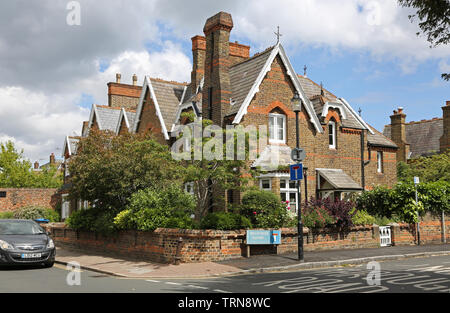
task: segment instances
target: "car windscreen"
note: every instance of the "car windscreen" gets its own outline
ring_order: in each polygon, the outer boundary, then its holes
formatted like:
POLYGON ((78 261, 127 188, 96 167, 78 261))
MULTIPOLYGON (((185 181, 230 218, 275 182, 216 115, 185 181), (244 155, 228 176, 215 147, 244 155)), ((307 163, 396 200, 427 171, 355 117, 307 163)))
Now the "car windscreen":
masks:
POLYGON ((45 233, 43 229, 37 224, 33 222, 29 221, 0 221, 0 235, 30 235, 41 234, 45 233))

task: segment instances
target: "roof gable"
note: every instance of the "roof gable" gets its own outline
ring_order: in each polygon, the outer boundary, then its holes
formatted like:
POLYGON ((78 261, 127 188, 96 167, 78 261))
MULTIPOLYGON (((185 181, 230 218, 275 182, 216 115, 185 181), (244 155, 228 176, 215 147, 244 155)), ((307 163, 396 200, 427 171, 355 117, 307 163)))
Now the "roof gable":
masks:
MULTIPOLYGON (((304 104, 304 107, 310 117, 310 120, 318 132, 322 134, 323 130, 313 108, 312 104, 304 91, 292 66, 280 42, 272 48, 259 55, 262 59, 259 61, 265 61, 258 64, 262 68, 255 73, 251 73, 254 80, 249 78, 247 84, 251 82, 251 87, 246 93, 246 88, 241 92, 246 96, 240 105, 238 110, 234 109, 232 112, 237 111, 232 124, 239 124, 243 116, 247 113, 247 109, 251 101, 256 93, 259 92, 259 87, 267 73, 270 71, 272 63, 277 55, 279 55, 286 69, 286 71, 304 104)), ((235 66, 243 66, 248 60, 235 66)), ((240 94, 237 99, 242 98, 240 94)), ((237 84, 233 80, 232 84, 237 84)))
POLYGON ((142 113, 145 98, 148 92, 155 106, 156 112, 161 125, 163 135, 166 140, 169 140, 168 128, 169 130, 175 120, 179 104, 183 100, 183 96, 187 88, 186 84, 182 84, 174 82, 168 82, 157 79, 152 79, 146 76, 144 82, 136 113, 134 124, 132 128, 133 132, 136 132, 142 113))

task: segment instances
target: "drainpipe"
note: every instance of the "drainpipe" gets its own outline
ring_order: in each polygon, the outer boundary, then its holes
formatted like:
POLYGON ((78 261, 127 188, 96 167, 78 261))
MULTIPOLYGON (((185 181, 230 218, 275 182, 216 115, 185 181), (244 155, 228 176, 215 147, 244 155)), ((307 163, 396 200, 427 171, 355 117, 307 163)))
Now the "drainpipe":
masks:
POLYGON ((364 150, 364 129, 362 129, 361 132, 361 170, 361 186, 364 193, 365 187, 365 173, 364 150))

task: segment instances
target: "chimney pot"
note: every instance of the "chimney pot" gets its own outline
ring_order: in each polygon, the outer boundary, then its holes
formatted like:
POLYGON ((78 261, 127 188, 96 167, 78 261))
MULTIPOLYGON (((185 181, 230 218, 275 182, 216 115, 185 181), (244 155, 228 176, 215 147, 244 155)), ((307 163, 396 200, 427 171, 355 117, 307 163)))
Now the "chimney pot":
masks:
POLYGON ((35 170, 39 169, 39 163, 37 160, 34 164, 34 168, 35 170))
POLYGON ((450 101, 446 101, 446 106, 450 106, 450 101))
POLYGON ((120 73, 116 73, 116 83, 120 83, 121 78, 121 74, 120 73))
POLYGON ((137 81, 138 79, 136 74, 134 74, 132 78, 133 84, 133 86, 136 86, 137 85, 137 81))
POLYGON ((402 114, 403 112, 403 107, 399 107, 398 110, 398 114, 402 114))

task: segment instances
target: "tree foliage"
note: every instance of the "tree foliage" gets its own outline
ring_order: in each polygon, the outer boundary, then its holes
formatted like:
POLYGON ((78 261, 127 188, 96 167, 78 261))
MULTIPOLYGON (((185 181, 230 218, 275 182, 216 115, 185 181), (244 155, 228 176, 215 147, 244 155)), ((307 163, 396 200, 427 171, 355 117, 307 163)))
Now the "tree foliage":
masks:
POLYGON ((94 204, 97 209, 117 209, 122 210, 127 206, 132 195, 138 191, 148 188, 160 188, 172 184, 181 185, 184 175, 184 168, 176 161, 172 159, 168 148, 160 144, 148 135, 129 134, 118 136, 109 132, 91 130, 89 136, 81 139, 78 145, 77 154, 69 161, 69 170, 71 174, 72 187, 70 193, 71 199, 82 199, 94 204))
POLYGON ((414 177, 419 177, 421 182, 428 182, 443 181, 450 182, 450 149, 444 153, 436 154, 426 157, 421 157, 410 160, 406 163, 400 161, 397 166, 397 174, 399 182, 412 183, 414 177))
POLYGON ((0 143, 0 187, 7 188, 59 188, 62 184, 62 173, 58 173, 56 166, 49 166, 38 172, 31 169, 32 166, 30 162, 23 157, 23 151, 18 151, 15 147, 13 142, 9 141, 5 143, 0 143))

